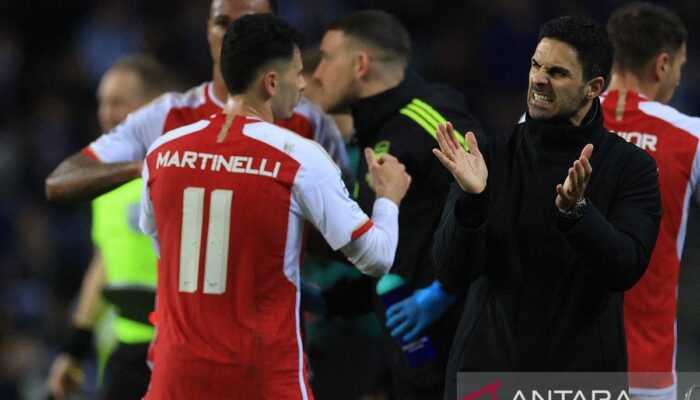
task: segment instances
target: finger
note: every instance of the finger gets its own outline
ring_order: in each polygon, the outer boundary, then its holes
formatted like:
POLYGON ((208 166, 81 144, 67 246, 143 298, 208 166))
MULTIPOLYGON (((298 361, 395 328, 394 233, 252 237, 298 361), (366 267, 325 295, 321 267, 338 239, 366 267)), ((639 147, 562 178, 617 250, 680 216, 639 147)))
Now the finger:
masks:
POLYGON ((447 126, 447 130, 449 134, 449 138, 451 142, 451 147, 456 151, 461 148, 461 145, 456 137, 456 135, 454 131, 454 128, 450 121, 445 122, 447 126))
POLYGON ((439 124, 439 128, 441 128, 441 132, 446 145, 446 148, 442 150, 450 157, 454 158, 457 149, 454 144, 454 130, 450 122, 443 124, 439 124))
POLYGON ((592 167, 590 163, 588 158, 584 157, 582 157, 581 160, 582 165, 583 165, 586 178, 586 182, 592 173, 592 167))
POLYGON ((574 162, 574 166, 576 179, 575 181, 576 185, 575 184, 576 191, 580 191, 584 183, 584 178, 585 172, 582 164, 579 159, 574 162))
POLYGON ((455 164, 455 163, 446 156, 441 150, 437 149, 432 149, 433 154, 437 157, 440 162, 450 171, 452 172, 454 168, 455 164))
POLYGON ((385 314, 387 319, 389 319, 395 316, 400 314, 403 309, 403 304, 405 300, 404 300, 394 304, 387 309, 385 314))
POLYGON ((406 320, 401 324, 397 327, 391 330, 391 336, 394 337, 399 337, 403 335, 410 330, 411 330, 414 325, 410 320, 406 320))
POLYGON ((593 151, 594 146, 593 145, 589 143, 582 149, 581 156, 585 157, 589 159, 590 159, 591 156, 593 151))
POLYGON ((469 148, 470 153, 476 156, 480 156, 481 154, 479 149, 477 140, 475 135, 472 131, 468 131, 466 135, 466 142, 469 148))
POLYGON ((409 332, 404 335, 402 339, 406 342, 410 342, 418 338, 418 337, 422 332, 423 328, 419 325, 421 324, 416 324, 409 332))
POLYGON ((407 316, 403 313, 399 313, 399 314, 392 315, 391 317, 387 319, 385 325, 389 330, 394 329, 402 323, 407 320, 407 316))
POLYGON ((445 156, 449 158, 450 154, 451 154, 449 150, 448 139, 446 138, 445 131, 446 127, 442 124, 438 124, 438 129, 436 133, 437 134, 438 144, 441 151, 445 156))
POLYGON ((379 165, 376 160, 375 157, 374 151, 370 148, 365 148, 364 152, 365 156, 368 166, 369 170, 371 170, 376 169, 379 165))
POLYGON ((393 163, 399 163, 398 159, 394 156, 388 153, 385 153, 380 156, 377 160, 378 165, 383 165, 388 162, 393 163))

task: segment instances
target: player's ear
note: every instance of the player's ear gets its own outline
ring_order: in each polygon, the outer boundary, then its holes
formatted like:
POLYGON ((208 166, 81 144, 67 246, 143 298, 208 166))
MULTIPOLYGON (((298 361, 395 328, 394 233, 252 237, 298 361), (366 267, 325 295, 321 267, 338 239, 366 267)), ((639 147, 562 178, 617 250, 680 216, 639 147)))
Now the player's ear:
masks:
POLYGON ((278 74, 276 70, 271 69, 264 72, 261 80, 262 88, 266 96, 271 97, 275 95, 277 86, 278 84, 277 80, 278 78, 278 74))
POLYGON ((670 63, 671 59, 670 55, 666 52, 662 52, 656 56, 653 60, 652 64, 653 68, 654 76, 656 80, 661 80, 663 78, 670 68, 670 63))
POLYGON ((361 80, 368 76, 370 71, 371 65, 371 59, 369 55, 366 51, 359 51, 355 54, 354 61, 354 67, 355 76, 357 80, 361 80))

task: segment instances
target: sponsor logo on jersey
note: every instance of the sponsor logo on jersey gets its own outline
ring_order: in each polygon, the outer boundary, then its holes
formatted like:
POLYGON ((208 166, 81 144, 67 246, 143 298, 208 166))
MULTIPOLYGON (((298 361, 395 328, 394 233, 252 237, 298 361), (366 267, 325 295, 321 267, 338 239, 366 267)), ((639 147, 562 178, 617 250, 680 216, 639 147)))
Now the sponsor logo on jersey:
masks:
POLYGON ((227 157, 219 154, 203 153, 191 151, 184 151, 181 156, 179 151, 172 152, 168 151, 165 152, 157 152, 156 169, 172 167, 215 171, 213 172, 226 171, 232 173, 238 173, 265 176, 276 178, 281 167, 281 162, 276 162, 272 166, 266 158, 258 158, 246 156, 237 156, 233 155, 227 157))
POLYGON ((626 132, 612 131, 621 137, 629 142, 634 144, 641 149, 656 152, 656 148, 658 139, 656 135, 647 133, 635 132, 626 132))

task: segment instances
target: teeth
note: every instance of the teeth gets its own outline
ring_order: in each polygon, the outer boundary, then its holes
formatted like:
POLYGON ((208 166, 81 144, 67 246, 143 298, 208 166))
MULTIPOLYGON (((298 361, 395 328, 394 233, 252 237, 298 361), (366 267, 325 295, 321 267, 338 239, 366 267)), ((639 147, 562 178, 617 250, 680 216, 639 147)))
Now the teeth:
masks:
POLYGON ((552 99, 547 96, 541 94, 535 93, 533 93, 533 96, 535 100, 546 102, 552 102, 552 99))

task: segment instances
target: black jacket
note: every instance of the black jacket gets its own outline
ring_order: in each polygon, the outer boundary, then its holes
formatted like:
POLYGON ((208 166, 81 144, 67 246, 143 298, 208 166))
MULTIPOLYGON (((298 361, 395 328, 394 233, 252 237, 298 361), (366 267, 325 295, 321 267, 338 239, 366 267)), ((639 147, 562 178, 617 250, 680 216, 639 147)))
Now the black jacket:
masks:
MULTIPOLYGON (((441 214, 453 178, 432 153, 437 144, 432 126, 437 124, 436 113, 451 122, 462 135, 471 130, 481 136, 481 126, 469 111, 461 94, 448 86, 427 83, 417 77, 409 76, 398 86, 374 96, 362 99, 352 106, 356 135, 360 148, 370 147, 379 153, 388 152, 404 164, 412 179, 410 189, 400 205, 399 220, 399 240, 395 261, 390 272, 402 275, 411 291, 422 288, 432 283, 436 278, 430 259, 431 242, 441 214), (415 111, 412 115, 422 121, 422 125, 408 115, 415 111)), ((410 372, 405 364, 397 385, 403 392, 412 393, 435 385, 442 390, 450 345, 461 313, 462 302, 458 301, 440 318, 429 327, 428 333, 438 353, 438 362, 430 374, 410 372), (435 375, 434 379, 427 375, 435 375)), ((354 195, 364 212, 371 213, 376 194, 368 187, 366 162, 359 163, 354 195)), ((388 356, 392 365, 406 363, 402 354, 388 356)))
MULTIPOLYGON (((370 147, 379 152, 386 150, 404 164, 412 180, 411 187, 400 205, 399 222, 399 241, 395 261, 390 272, 403 276, 411 290, 425 287, 435 280, 435 274, 430 262, 430 244, 441 214, 453 178, 432 153, 432 149, 437 147, 437 141, 424 127, 400 111, 416 98, 428 104, 447 120, 451 121, 457 130, 464 135, 468 131, 481 132, 481 127, 473 115, 469 112, 462 95, 448 86, 427 83, 416 77, 408 77, 398 86, 374 96, 359 100, 352 108, 357 140, 360 148, 370 147)), ((359 163, 354 196, 364 211, 370 214, 376 196, 367 183, 367 165, 364 160, 359 163)))
POLYGON ((655 161, 643 151, 604 129, 599 104, 597 100, 581 126, 547 124, 527 118, 507 137, 491 137, 479 146, 486 160, 489 172, 486 190, 478 196, 465 194, 456 185, 451 192, 434 243, 434 260, 442 285, 456 293, 468 291, 468 296, 451 352, 447 375, 446 398, 454 398, 456 371, 626 371, 626 350, 621 308, 623 291, 633 286, 645 270, 656 239, 661 211, 655 161), (588 205, 583 217, 573 224, 564 220, 555 205, 556 185, 563 182, 569 168, 587 143, 595 144, 591 160, 593 172, 585 194, 588 205))

